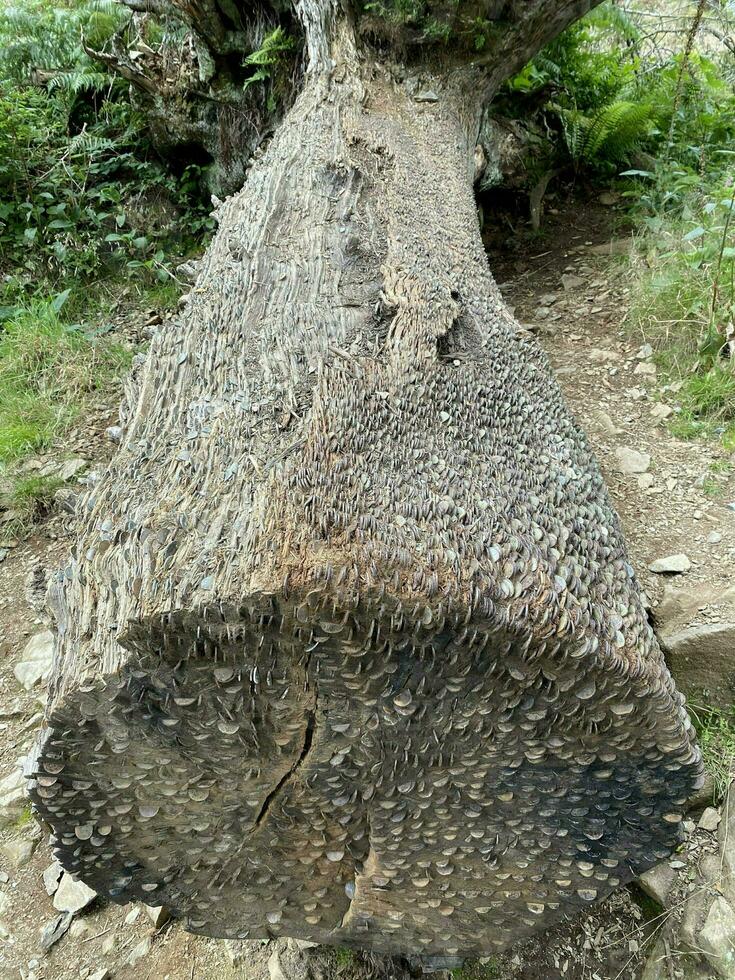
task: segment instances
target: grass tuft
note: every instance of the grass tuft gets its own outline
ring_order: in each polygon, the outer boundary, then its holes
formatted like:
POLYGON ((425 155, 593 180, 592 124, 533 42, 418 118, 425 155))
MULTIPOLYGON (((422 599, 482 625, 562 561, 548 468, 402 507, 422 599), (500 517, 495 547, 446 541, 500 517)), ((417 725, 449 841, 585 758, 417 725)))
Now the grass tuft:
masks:
POLYGON ((688 704, 688 710, 697 733, 705 767, 713 776, 715 783, 715 801, 721 800, 725 795, 732 779, 732 775, 735 770, 735 706, 726 711, 700 705, 688 704))
POLYGON ((17 512, 20 518, 27 519, 48 508, 55 492, 62 483, 57 479, 19 473, 19 465, 23 459, 50 446, 84 411, 95 393, 106 391, 130 365, 131 352, 106 335, 89 336, 81 326, 64 322, 53 300, 36 300, 16 311, 0 327, 0 476, 4 485, 0 504, 17 512))

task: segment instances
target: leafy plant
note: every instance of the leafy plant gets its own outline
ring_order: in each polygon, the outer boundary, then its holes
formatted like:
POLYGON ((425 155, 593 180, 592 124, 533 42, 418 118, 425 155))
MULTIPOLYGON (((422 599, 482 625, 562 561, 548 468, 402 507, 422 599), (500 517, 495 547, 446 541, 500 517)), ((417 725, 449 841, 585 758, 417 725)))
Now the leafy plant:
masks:
POLYGON ((618 163, 626 159, 632 150, 643 143, 649 134, 652 123, 653 109, 650 105, 623 100, 618 100, 603 107, 593 115, 585 115, 579 111, 556 107, 562 124, 566 145, 572 159, 577 166, 585 164, 590 166, 602 163, 618 163))
POLYGON ((285 32, 279 25, 264 38, 259 48, 244 59, 244 65, 255 69, 252 75, 245 80, 244 84, 246 88, 252 84, 270 80, 284 64, 287 55, 295 49, 295 40, 285 32))
POLYGON ((93 393, 121 374, 129 365, 130 353, 108 337, 91 337, 76 325, 65 322, 61 316, 61 304, 57 299, 35 300, 26 308, 16 312, 2 324, 0 335, 0 466, 12 464, 30 453, 49 445, 52 439, 72 423, 93 393))

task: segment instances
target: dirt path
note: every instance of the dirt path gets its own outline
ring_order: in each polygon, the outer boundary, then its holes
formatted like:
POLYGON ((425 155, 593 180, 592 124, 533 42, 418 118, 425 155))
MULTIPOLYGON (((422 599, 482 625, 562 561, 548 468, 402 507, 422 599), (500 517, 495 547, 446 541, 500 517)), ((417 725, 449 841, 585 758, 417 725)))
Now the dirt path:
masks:
MULTIPOLYGON (((588 434, 625 527, 634 564, 655 608, 662 595, 663 580, 646 569, 654 559, 683 551, 692 562, 685 584, 702 592, 702 619, 717 615, 708 608, 706 596, 731 584, 735 567, 735 511, 726 505, 735 501, 735 479, 730 468, 711 465, 730 462, 725 451, 713 444, 683 442, 671 436, 659 416, 658 399, 675 408, 675 392, 659 393, 640 339, 629 336, 624 327, 628 287, 619 258, 599 254, 613 234, 610 210, 590 202, 578 203, 549 218, 543 243, 526 245, 512 257, 490 257, 503 293, 523 324, 529 325, 547 351, 571 407, 588 434), (625 448, 651 456, 644 474, 624 475, 615 451, 625 448)), ((58 916, 41 878, 52 861, 46 835, 29 818, 21 800, 3 808, 0 789, 0 978, 98 978, 100 969, 121 980, 164 978, 187 980, 240 977, 291 976, 285 966, 290 955, 310 959, 314 976, 351 978, 370 974, 346 953, 285 950, 280 967, 272 946, 250 946, 242 963, 233 964, 233 952, 224 942, 191 937, 171 922, 157 931, 144 910, 115 906, 97 899, 75 917, 70 929, 45 956, 39 949, 40 930, 58 916)), ((0 556, 10 546, 0 568, 0 779, 11 774, 34 740, 42 708, 42 685, 25 692, 13 672, 28 638, 45 627, 41 605, 34 601, 34 568, 61 568, 71 543, 59 514, 46 522, 31 540, 15 544, 4 539, 0 522, 0 556)), ((591 911, 588 917, 507 955, 464 972, 468 978, 616 980, 636 976, 648 933, 640 910, 626 889, 591 911)), ((75 434, 67 445, 77 452, 87 447, 92 470, 113 447, 99 435, 115 421, 116 407, 100 412, 91 430, 75 434)))

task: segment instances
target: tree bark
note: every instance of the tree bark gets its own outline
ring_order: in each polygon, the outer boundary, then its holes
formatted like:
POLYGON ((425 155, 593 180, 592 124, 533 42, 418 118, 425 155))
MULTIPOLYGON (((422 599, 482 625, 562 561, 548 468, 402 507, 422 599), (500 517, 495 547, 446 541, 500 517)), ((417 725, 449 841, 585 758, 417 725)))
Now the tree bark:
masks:
POLYGON ((482 954, 505 946, 606 894, 671 852, 687 798, 702 778, 688 718, 648 624, 619 524, 591 453, 535 343, 522 337, 486 267, 473 196, 474 150, 482 103, 472 68, 408 84, 358 57, 350 22, 315 3, 304 5, 313 65, 304 90, 244 189, 219 207, 220 227, 180 321, 157 336, 123 413, 124 444, 80 510, 78 546, 52 590, 59 636, 45 732, 31 766, 31 798, 53 829, 57 855, 65 867, 116 900, 168 905, 195 933, 244 938, 284 935, 393 952, 482 954))

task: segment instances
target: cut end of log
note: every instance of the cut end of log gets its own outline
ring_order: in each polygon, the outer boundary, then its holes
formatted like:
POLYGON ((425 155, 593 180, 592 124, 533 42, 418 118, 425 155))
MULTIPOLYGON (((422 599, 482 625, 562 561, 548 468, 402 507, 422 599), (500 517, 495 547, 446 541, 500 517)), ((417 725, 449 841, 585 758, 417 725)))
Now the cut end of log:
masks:
POLYGON ((117 674, 93 678, 57 700, 31 772, 31 796, 41 816, 53 827, 56 854, 65 868, 114 900, 168 906, 195 932, 232 939, 283 936, 417 954, 481 954, 506 947, 572 909, 586 906, 666 856, 677 843, 686 800, 701 781, 701 764, 681 700, 657 661, 645 666, 613 662, 590 642, 534 644, 455 608, 402 605, 383 596, 352 603, 315 591, 299 599, 261 596, 236 608, 210 607, 195 614, 178 612, 129 627, 122 641, 130 656, 117 674))

